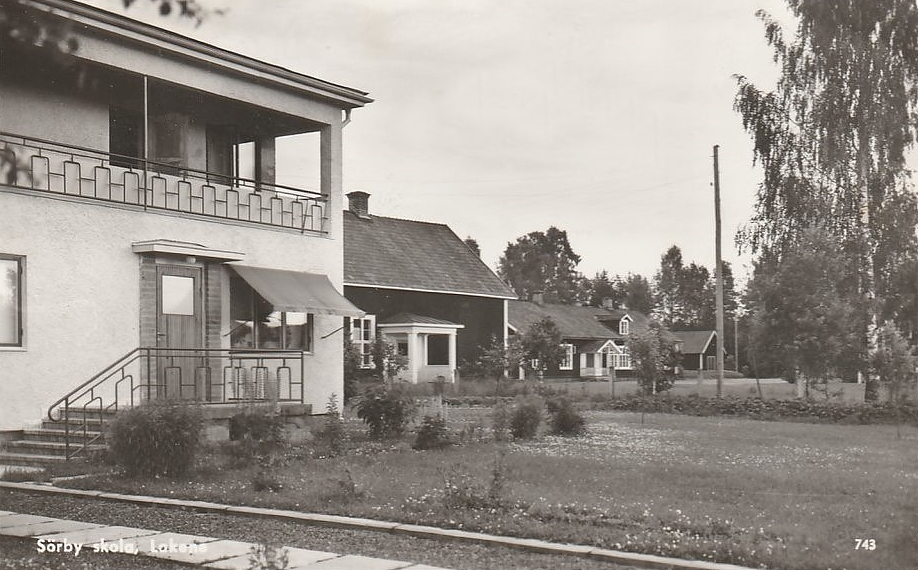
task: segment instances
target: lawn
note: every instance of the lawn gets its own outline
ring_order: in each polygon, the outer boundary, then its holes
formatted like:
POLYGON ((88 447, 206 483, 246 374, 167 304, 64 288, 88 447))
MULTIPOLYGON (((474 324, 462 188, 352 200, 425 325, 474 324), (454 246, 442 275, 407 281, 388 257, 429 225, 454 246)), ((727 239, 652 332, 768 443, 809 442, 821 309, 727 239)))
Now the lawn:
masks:
POLYGON ((913 569, 918 558, 918 427, 829 425, 613 412, 589 412, 589 435, 575 440, 544 435, 534 441, 506 443, 489 441, 489 409, 450 409, 449 422, 454 429, 466 428, 467 443, 441 451, 413 452, 405 441, 370 443, 355 435, 352 452, 343 457, 321 458, 294 455, 276 473, 284 489, 276 493, 251 490, 259 467, 234 470, 221 468, 219 456, 208 457, 209 468, 186 481, 129 481, 109 476, 71 481, 69 485, 147 494, 259 505, 414 522, 690 558, 783 569, 913 569), (876 549, 856 549, 856 539, 874 539, 876 549))

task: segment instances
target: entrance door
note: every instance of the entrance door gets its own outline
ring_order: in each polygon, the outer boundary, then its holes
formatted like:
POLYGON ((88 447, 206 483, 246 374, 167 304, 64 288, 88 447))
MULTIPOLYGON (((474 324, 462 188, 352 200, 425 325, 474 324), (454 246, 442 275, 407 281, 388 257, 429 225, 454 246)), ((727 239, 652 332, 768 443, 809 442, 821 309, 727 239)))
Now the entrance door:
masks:
POLYGON ((203 380, 195 376, 204 355, 190 349, 199 349, 203 347, 203 270, 199 267, 166 265, 157 265, 157 348, 178 350, 156 350, 158 395, 162 397, 185 399, 205 398, 203 380))

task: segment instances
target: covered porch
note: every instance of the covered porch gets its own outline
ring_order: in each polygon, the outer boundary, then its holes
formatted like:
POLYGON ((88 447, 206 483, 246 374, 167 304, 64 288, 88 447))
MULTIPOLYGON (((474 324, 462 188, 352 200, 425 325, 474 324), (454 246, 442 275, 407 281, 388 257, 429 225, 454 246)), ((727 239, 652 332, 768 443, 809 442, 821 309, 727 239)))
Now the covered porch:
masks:
POLYGON ((455 382, 457 365, 456 341, 458 332, 464 325, 436 318, 406 313, 400 313, 376 322, 379 332, 385 340, 395 345, 400 356, 407 358, 406 368, 399 373, 398 379, 412 383, 436 381, 442 378, 449 382, 455 382))

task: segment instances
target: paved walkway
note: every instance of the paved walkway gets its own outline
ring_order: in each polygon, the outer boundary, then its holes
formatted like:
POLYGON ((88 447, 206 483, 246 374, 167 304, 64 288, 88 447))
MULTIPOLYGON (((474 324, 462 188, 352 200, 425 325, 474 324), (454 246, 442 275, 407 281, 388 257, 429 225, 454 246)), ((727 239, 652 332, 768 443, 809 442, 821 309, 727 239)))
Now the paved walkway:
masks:
MULTIPOLYGON (((0 535, 36 539, 37 551, 63 548, 62 556, 80 556, 75 550, 78 546, 84 552, 98 549, 102 552, 136 554, 209 568, 232 570, 245 570, 251 567, 250 556, 254 543, 128 527, 103 525, 6 511, 0 511, 0 535)), ((294 548, 284 547, 288 557, 288 570, 446 570, 429 566, 399 561, 294 548)))

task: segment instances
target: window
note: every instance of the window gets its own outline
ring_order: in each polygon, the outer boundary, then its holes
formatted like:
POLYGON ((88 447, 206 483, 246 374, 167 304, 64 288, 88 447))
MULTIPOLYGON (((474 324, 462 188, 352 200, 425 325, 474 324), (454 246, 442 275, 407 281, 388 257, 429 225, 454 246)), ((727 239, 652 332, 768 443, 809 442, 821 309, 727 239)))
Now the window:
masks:
POLYGON ((233 276, 230 281, 230 312, 232 327, 230 334, 232 348, 278 349, 313 351, 314 345, 314 314, 297 312, 278 312, 243 280, 237 276, 233 276))
POLYGON ((593 353, 587 353, 586 356, 586 368, 593 368, 595 363, 595 354, 593 353))
POLYGON ((372 351, 373 344, 375 340, 375 315, 367 315, 362 318, 353 318, 351 321, 351 340, 355 347, 361 355, 361 360, 360 367, 364 369, 370 369, 374 367, 372 351))
POLYGON ((564 354, 559 364, 559 370, 573 370, 574 346, 571 344, 562 344, 561 347, 564 351, 564 354))
POLYGON ((138 168, 142 166, 142 146, 143 118, 142 113, 113 106, 110 111, 109 137, 110 161, 112 165, 130 168, 138 168))
POLYGON ((619 354, 613 353, 613 364, 614 368, 619 369, 628 369, 632 368, 631 356, 628 347, 622 347, 623 353, 619 354))
POLYGON ((449 365, 449 335, 435 334, 431 334, 427 336, 427 365, 449 365))
POLYGON ((23 346, 23 309, 24 261, 23 257, 0 254, 0 346, 8 346, 19 347, 23 346))
POLYGON ((164 275, 161 278, 161 308, 163 314, 174 315, 183 315, 192 316, 196 313, 194 312, 195 288, 195 279, 191 277, 164 275))
POLYGON ((630 334, 630 319, 627 315, 620 320, 619 327, 619 333, 622 335, 626 335, 630 334))

